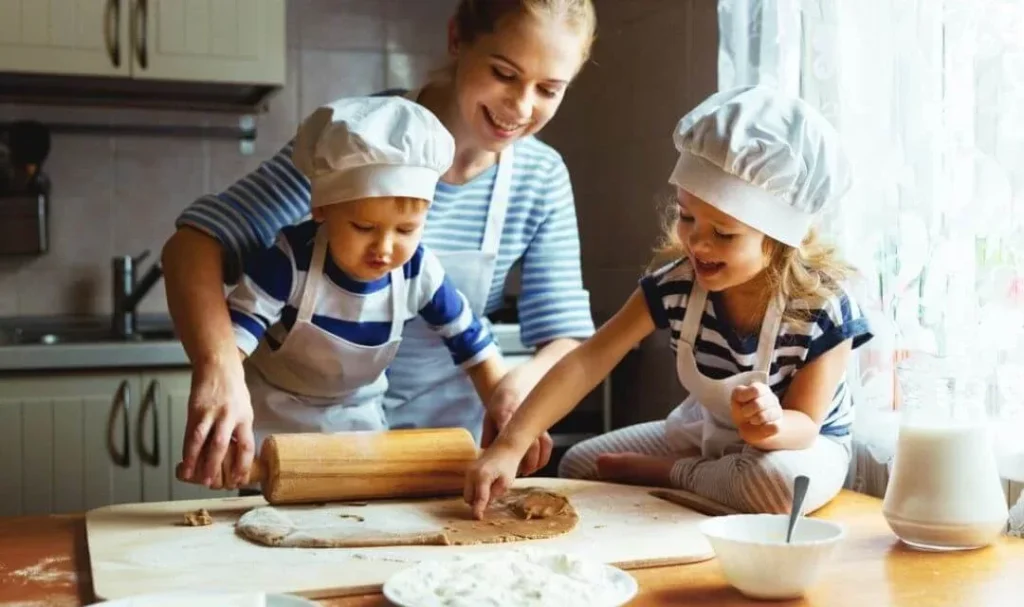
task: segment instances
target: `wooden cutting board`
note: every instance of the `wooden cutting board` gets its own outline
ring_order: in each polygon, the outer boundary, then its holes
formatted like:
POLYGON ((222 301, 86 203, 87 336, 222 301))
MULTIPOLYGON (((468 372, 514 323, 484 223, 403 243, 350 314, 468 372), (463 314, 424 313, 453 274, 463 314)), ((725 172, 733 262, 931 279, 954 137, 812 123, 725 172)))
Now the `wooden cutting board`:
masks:
MULTIPOLYGON (((244 511, 266 504, 262 497, 228 498, 109 506, 89 511, 86 523, 93 586, 98 599, 114 599, 142 593, 183 589, 240 590, 298 594, 312 599, 376 592, 391 574, 420 561, 528 546, 577 553, 628 569, 697 562, 713 558, 713 551, 696 526, 707 516, 649 494, 651 488, 554 478, 527 478, 517 480, 515 487, 537 486, 567 494, 581 517, 575 530, 565 535, 547 540, 471 546, 422 546, 323 549, 264 547, 235 535, 234 524, 244 511), (185 512, 206 508, 215 520, 213 526, 180 527, 185 512)), ((365 509, 387 506, 371 503, 365 509)), ((402 502, 416 505, 416 499, 402 502)))

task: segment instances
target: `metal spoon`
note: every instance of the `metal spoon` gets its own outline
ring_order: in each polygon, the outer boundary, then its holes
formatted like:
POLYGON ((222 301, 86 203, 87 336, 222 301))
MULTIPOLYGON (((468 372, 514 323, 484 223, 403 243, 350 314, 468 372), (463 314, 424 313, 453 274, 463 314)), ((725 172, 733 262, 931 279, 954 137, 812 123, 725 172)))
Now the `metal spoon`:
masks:
POLYGON ((791 543, 792 534, 797 520, 800 514, 809 484, 809 478, 802 475, 795 477, 793 497, 786 538, 786 543, 791 543))

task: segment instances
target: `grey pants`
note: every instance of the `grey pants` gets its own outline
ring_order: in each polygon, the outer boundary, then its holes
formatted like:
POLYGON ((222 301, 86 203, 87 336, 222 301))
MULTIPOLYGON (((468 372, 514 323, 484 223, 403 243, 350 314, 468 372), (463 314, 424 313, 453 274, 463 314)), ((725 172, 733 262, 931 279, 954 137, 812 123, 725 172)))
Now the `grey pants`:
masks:
POLYGON ((637 453, 654 456, 678 457, 671 471, 671 486, 715 501, 741 512, 752 513, 788 513, 792 502, 792 485, 796 476, 805 475, 811 478, 803 512, 810 513, 825 505, 842 489, 848 473, 851 454, 850 437, 835 438, 822 436, 808 449, 796 451, 763 451, 745 444, 738 444, 721 457, 713 458, 680 454, 671 447, 666 439, 665 421, 655 421, 626 427, 578 443, 567 452, 559 464, 558 476, 569 478, 598 480, 597 457, 609 453, 637 453))

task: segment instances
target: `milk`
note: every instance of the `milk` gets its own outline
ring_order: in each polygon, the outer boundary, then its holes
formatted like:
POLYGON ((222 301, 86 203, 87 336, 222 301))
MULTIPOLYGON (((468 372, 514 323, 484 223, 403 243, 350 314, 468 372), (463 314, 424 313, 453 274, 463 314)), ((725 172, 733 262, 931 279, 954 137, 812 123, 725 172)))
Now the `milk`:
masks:
POLYGON ((951 550, 976 548, 990 544, 1004 530, 1008 515, 1007 501, 1003 491, 988 427, 985 422, 948 421, 905 423, 900 429, 894 466, 883 504, 883 512, 893 532, 908 545, 922 549, 951 550))

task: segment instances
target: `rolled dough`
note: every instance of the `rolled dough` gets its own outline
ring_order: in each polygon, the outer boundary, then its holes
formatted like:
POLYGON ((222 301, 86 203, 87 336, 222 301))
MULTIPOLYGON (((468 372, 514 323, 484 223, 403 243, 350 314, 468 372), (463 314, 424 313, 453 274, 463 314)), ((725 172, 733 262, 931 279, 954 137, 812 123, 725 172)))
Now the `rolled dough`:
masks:
POLYGON ((357 507, 345 503, 310 506, 263 506, 244 513, 236 523, 236 532, 243 537, 266 546, 315 548, 414 545, 458 545, 511 542, 554 537, 571 531, 577 523, 578 515, 566 496, 537 488, 514 489, 491 504, 483 520, 475 520, 461 498, 395 502, 379 502, 357 507))

